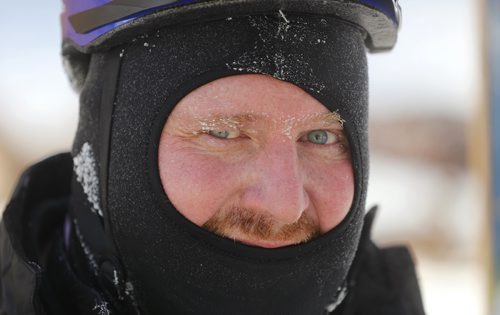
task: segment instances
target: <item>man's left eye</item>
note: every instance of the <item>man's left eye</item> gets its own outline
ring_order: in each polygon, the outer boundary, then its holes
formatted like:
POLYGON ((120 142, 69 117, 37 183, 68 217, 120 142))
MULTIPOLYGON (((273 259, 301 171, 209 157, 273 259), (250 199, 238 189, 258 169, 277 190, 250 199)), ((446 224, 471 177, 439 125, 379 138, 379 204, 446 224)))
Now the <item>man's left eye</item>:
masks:
POLYGON ((316 130, 309 132, 306 136, 304 140, 306 140, 314 144, 324 145, 329 144, 336 143, 338 140, 338 136, 333 133, 329 131, 323 130, 316 130))
POLYGON ((240 136, 240 132, 239 131, 219 130, 209 130, 207 133, 211 136, 221 139, 232 139, 236 138, 240 136))

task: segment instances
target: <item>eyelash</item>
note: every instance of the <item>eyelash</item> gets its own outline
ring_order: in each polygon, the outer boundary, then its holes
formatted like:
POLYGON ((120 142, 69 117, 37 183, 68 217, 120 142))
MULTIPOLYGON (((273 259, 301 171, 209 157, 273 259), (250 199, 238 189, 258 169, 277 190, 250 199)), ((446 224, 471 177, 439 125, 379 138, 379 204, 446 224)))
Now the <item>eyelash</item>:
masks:
POLYGON ((236 131, 234 130, 204 130, 197 133, 200 134, 204 134, 213 138, 217 140, 222 140, 226 141, 231 140, 236 140, 241 137, 245 135, 238 130, 236 131), (229 133, 234 132, 238 133, 237 136, 236 136, 229 138, 218 137, 215 133, 222 133, 224 132, 229 133))
POLYGON ((299 141, 304 142, 306 142, 315 145, 324 146, 337 144, 340 140, 340 136, 335 132, 330 130, 321 129, 317 129, 315 130, 311 130, 303 134, 299 139, 299 141), (336 137, 333 139, 326 138, 326 142, 332 140, 335 142, 329 143, 315 143, 315 142, 311 140, 310 135, 311 137, 313 133, 316 133, 320 132, 326 133, 326 137, 336 137))
MULTIPOLYGON (((308 143, 312 145, 323 146, 334 145, 338 144, 345 148, 346 147, 346 141, 344 136, 339 134, 337 130, 319 129, 315 130, 311 130, 305 133, 299 137, 299 141, 308 143), (311 133, 317 131, 325 131, 330 133, 337 137, 337 141, 333 143, 327 144, 320 144, 314 143, 305 139, 311 133)), ((201 134, 205 134, 215 139, 220 140, 228 141, 229 140, 236 140, 239 138, 247 138, 247 136, 239 130, 203 130, 198 133, 201 134), (213 134, 217 132, 235 132, 239 135, 229 138, 225 138, 219 137, 213 134)))

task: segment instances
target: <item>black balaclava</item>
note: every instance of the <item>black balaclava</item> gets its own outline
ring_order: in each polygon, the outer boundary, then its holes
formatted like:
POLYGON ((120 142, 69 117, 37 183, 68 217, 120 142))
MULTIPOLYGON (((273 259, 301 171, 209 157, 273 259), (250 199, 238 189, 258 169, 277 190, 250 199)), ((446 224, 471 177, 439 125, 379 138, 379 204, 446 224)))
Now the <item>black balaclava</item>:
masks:
POLYGON ((334 309, 345 297, 347 277, 357 250, 362 228, 366 193, 368 160, 367 137, 367 70, 363 31, 348 23, 332 17, 287 15, 277 12, 272 14, 231 18, 200 23, 172 26, 139 37, 127 44, 107 52, 92 55, 90 69, 82 91, 79 127, 74 144, 73 219, 75 234, 85 254, 89 274, 112 301, 128 300, 143 314, 324 314, 334 309), (344 220, 331 231, 307 243, 274 249, 252 247, 218 236, 195 225, 182 216, 169 201, 163 190, 159 176, 157 155, 160 135, 169 114, 180 99, 194 89, 218 78, 243 73, 267 74, 299 86, 345 120, 344 128, 350 142, 355 180, 355 193, 351 209, 344 220))

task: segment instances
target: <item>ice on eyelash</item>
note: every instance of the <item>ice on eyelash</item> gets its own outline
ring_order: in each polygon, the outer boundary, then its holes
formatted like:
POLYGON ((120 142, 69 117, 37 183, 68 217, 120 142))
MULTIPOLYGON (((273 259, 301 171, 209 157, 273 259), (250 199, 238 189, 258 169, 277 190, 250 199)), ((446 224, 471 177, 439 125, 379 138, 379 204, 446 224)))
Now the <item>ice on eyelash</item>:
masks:
MULTIPOLYGON (((212 131, 241 130, 242 124, 235 119, 230 118, 214 118, 211 120, 204 120, 200 117, 195 117, 199 121, 200 131, 192 131, 191 134, 195 135, 200 133, 208 133, 212 131)), ((292 132, 293 128, 301 123, 306 122, 319 116, 317 113, 312 113, 299 118, 295 117, 282 117, 281 119, 271 118, 271 125, 275 125, 276 129, 281 129, 282 133, 290 139, 294 138, 292 132), (281 128, 277 127, 281 125, 281 128)), ((337 112, 331 112, 331 115, 325 123, 327 123, 331 120, 339 123, 342 128, 345 122, 337 112)), ((265 118, 269 118, 269 114, 252 112, 247 114, 249 116, 256 115, 265 118)))

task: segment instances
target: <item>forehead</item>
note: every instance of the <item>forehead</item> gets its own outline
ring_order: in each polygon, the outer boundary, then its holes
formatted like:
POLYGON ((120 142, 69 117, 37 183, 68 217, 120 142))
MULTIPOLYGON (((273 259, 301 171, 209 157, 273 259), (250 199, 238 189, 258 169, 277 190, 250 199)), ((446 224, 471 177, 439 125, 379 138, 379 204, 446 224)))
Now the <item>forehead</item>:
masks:
POLYGON ((203 118, 211 116, 222 116, 245 115, 254 119, 264 119, 265 117, 285 119, 304 118, 329 113, 328 109, 313 97, 297 86, 274 78, 270 76, 257 74, 245 74, 221 78, 204 85, 194 90, 184 97, 175 107, 172 116, 179 118, 203 118))

